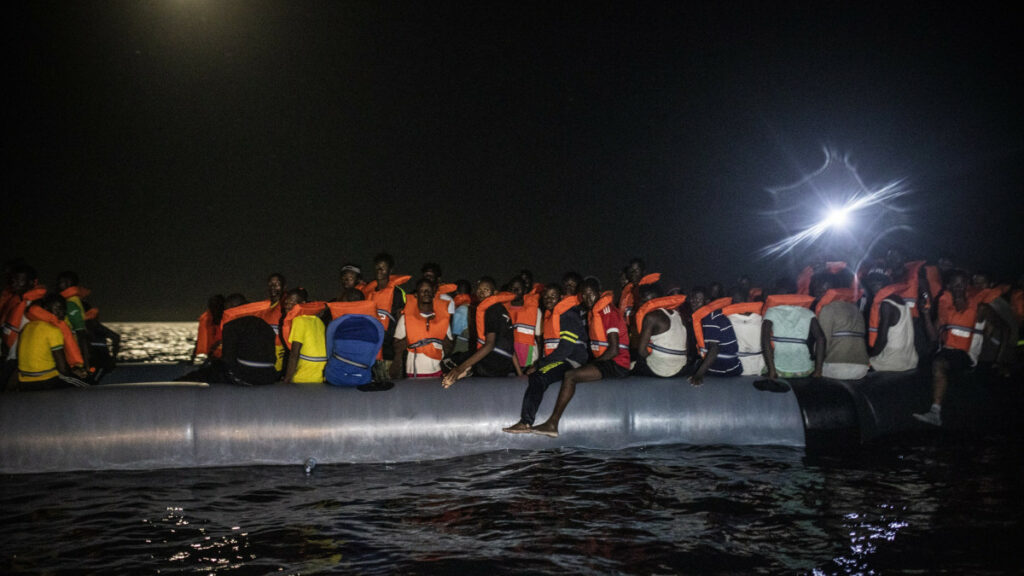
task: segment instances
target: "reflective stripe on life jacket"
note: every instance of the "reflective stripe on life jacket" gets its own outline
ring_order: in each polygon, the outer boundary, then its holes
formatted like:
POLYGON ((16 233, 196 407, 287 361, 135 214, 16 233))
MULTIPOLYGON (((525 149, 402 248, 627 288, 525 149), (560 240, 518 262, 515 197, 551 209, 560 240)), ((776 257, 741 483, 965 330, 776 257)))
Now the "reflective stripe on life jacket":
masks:
POLYGON ((510 301, 507 305, 513 325, 513 339, 515 343, 521 344, 527 346, 536 346, 536 327, 539 305, 539 297, 534 294, 528 294, 523 296, 523 305, 519 306, 512 306, 510 301))
POLYGON ((692 326, 699 352, 703 358, 707 351, 704 340, 702 324, 702 319, 716 310, 720 310, 732 303, 731 297, 724 297, 711 302, 695 311, 692 316, 692 326))
POLYGON ((64 340, 64 350, 67 362, 70 366, 75 367, 84 366, 84 360, 76 338, 67 323, 59 319, 53 314, 39 306, 31 306, 26 310, 25 315, 30 321, 40 321, 45 322, 60 329, 64 340))
POLYGON ((550 311, 545 311, 542 323, 544 343, 544 354, 545 356, 553 352, 558 346, 561 334, 560 318, 565 312, 579 304, 578 296, 574 295, 565 297, 550 311))
MULTIPOLYGON (((475 321, 477 340, 477 349, 486 343, 485 322, 485 315, 487 310, 492 306, 496 304, 509 302, 516 298, 511 292, 500 292, 483 300, 477 307, 475 321)), ((496 350, 495 350, 499 352, 505 352, 496 350)))
MULTIPOLYGON (((412 276, 405 275, 403 276, 390 276, 388 285, 382 290, 376 290, 377 284, 375 280, 368 283, 363 289, 364 294, 368 300, 374 302, 376 306, 376 314, 386 331, 389 327, 391 322, 396 320, 392 315, 393 299, 394 289, 408 281, 412 276)), ((403 307, 405 294, 403 290, 403 307)))
POLYGON ((960 311, 956 310, 952 294, 947 292, 939 298, 938 320, 939 318, 942 345, 947 348, 959 349, 968 352, 973 338, 976 322, 978 305, 980 301, 980 295, 967 299, 965 310, 960 311))

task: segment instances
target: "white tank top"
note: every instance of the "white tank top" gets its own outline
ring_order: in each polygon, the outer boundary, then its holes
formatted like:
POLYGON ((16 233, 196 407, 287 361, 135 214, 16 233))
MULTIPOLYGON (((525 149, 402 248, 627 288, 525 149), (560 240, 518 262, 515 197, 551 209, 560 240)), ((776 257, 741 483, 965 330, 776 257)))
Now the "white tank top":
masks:
POLYGON ((738 314, 732 314, 728 317, 733 326, 739 349, 738 353, 743 369, 742 375, 760 375, 764 367, 764 360, 761 348, 761 334, 763 318, 760 314, 754 313, 748 315, 738 314))
POLYGON ((871 364, 875 371, 900 372, 915 369, 918 363, 918 357, 914 342, 914 331, 911 316, 910 306, 906 304, 897 304, 888 300, 881 305, 892 305, 899 309, 900 317, 896 324, 890 327, 888 331, 886 347, 877 355, 869 359, 871 364))
POLYGON ((687 334, 679 313, 674 310, 669 311, 662 309, 669 317, 670 325, 667 331, 650 337, 649 344, 651 351, 646 360, 648 368, 657 376, 668 377, 675 375, 686 365, 687 359, 686 346, 687 334))

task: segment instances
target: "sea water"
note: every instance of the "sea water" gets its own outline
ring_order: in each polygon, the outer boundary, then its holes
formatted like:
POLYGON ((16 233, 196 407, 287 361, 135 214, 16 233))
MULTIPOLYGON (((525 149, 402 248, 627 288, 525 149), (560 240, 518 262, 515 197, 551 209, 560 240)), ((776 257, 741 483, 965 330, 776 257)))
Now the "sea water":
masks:
MULTIPOLYGON (((783 448, 667 446, 609 452, 567 449, 531 452, 506 451, 442 461, 385 465, 318 465, 307 475, 304 466, 72 473, 0 476, 0 574, 307 574, 330 573, 389 574, 914 574, 1021 574, 1020 523, 1024 509, 1024 460, 1020 438, 992 433, 969 434, 927 429, 835 457, 807 455, 801 450, 783 448)), ((193 325, 182 323, 178 336, 169 324, 115 324, 125 337, 123 350, 146 350, 147 358, 186 358, 190 355, 193 325)))

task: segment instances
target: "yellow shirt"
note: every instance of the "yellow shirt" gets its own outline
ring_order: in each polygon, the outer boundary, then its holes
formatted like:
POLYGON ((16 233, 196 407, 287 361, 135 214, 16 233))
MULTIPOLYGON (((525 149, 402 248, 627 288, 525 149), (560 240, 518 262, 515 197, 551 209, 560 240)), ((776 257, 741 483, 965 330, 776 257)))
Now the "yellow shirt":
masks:
POLYGON ((63 352, 64 344, 63 335, 60 329, 46 322, 40 321, 31 321, 23 329, 18 340, 18 359, 19 381, 24 382, 32 382, 48 380, 57 376, 56 362, 53 356, 54 350, 63 352))
POLYGON ((293 383, 320 383, 324 381, 323 375, 327 359, 325 336, 326 329, 322 321, 317 316, 298 316, 293 319, 289 339, 290 347, 296 343, 302 343, 293 383))

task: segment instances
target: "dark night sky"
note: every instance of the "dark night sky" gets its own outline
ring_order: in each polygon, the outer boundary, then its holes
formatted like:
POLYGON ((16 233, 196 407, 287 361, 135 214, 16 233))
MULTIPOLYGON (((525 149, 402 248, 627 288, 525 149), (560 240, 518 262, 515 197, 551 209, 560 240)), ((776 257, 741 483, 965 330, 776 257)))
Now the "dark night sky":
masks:
POLYGON ((48 285, 62 268, 77 269, 106 320, 191 319, 199 315, 210 293, 240 291, 261 299, 266 275, 277 270, 321 299, 334 296, 338 267, 350 259, 369 269, 373 254, 386 248, 398 259, 397 272, 415 274, 425 260, 438 260, 450 280, 487 274, 503 279, 524 266, 546 281, 571 268, 610 281, 634 254, 683 285, 717 279, 727 283, 745 271, 766 282, 788 263, 756 257, 756 249, 786 234, 765 212, 774 206, 766 189, 791 183, 822 165, 826 145, 849 155, 870 187, 904 177, 913 193, 901 201, 913 231, 893 235, 918 256, 949 254, 963 266, 1013 274, 1021 270, 1021 231, 1024 142, 1021 108, 1021 9, 957 5, 872 8, 854 2, 666 4, 297 2, 158 0, 143 2, 36 2, 12 11, 6 20, 8 46, 3 257, 23 256, 36 266, 48 285))

